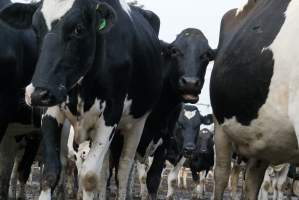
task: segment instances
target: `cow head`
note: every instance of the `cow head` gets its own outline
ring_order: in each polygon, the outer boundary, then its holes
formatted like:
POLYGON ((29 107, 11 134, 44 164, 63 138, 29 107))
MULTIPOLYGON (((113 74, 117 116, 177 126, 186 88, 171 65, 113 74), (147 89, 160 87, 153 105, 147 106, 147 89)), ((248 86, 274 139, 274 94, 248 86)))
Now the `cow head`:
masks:
POLYGON ((207 67, 210 61, 214 60, 215 55, 215 51, 211 49, 206 38, 200 30, 194 29, 187 29, 180 33, 177 37, 173 43, 169 44, 162 42, 162 55, 163 55, 165 64, 168 65, 169 71, 169 80, 173 90, 180 96, 185 103, 196 103, 199 97, 198 96, 201 92, 202 88, 204 84, 204 79, 207 67))
POLYGON ((203 116, 200 113, 198 109, 195 105, 184 104, 176 124, 175 133, 175 139, 178 145, 179 149, 181 149, 185 157, 191 157, 193 153, 196 150, 196 146, 200 129, 200 126, 203 124, 208 125, 214 122, 211 115, 203 116))
POLYGON ((207 129, 205 128, 199 132, 198 142, 197 143, 198 153, 203 154, 208 154, 213 147, 214 144, 213 139, 213 133, 207 129))
POLYGON ((40 53, 35 72, 33 76, 32 82, 26 89, 26 101, 29 105, 38 106, 52 106, 61 103, 65 100, 68 91, 72 89, 91 69, 94 63, 95 55, 100 49, 104 40, 101 40, 102 35, 110 30, 116 19, 116 15, 114 11, 108 4, 100 2, 96 0, 45 0, 40 4, 13 4, 3 9, 0 14, 0 18, 16 28, 24 28, 32 26, 36 33, 39 45, 40 53))

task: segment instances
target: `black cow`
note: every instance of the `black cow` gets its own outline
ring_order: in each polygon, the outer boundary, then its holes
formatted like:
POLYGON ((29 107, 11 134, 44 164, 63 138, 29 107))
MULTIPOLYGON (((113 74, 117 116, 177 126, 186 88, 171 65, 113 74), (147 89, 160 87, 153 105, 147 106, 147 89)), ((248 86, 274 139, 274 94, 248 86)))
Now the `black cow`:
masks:
POLYGON ((253 200, 257 198, 265 172, 269 164, 276 165, 284 163, 299 163, 299 152, 298 148, 299 136, 299 98, 298 87, 299 83, 298 64, 299 60, 298 53, 299 44, 298 33, 298 27, 296 23, 299 19, 299 14, 296 10, 299 6, 298 1, 286 0, 282 1, 270 0, 248 0, 244 7, 229 11, 222 19, 220 38, 217 55, 211 77, 210 88, 211 103, 217 122, 215 126, 215 148, 216 152, 215 169, 215 189, 214 194, 215 200, 223 199, 223 194, 228 181, 231 164, 231 155, 234 149, 240 155, 249 159, 246 171, 245 199, 253 200))
MULTIPOLYGON (((153 110, 146 122, 142 137, 138 147, 138 159, 142 164, 147 158, 147 157, 157 149, 158 154, 164 151, 164 147, 156 148, 161 143, 163 135, 166 140, 170 139, 164 134, 167 128, 167 124, 172 112, 181 102, 194 103, 198 101, 198 96, 200 93, 204 83, 204 77, 208 63, 214 59, 214 52, 210 47, 206 38, 200 30, 189 28, 180 33, 174 42, 170 44, 161 41, 164 70, 164 85, 161 97, 158 103, 153 110)), ((155 196, 159 185, 151 184, 151 182, 160 182, 160 177, 156 180, 152 180, 155 176, 150 175, 163 169, 164 163, 155 163, 148 173, 147 180, 148 186, 154 186, 147 189, 151 195, 155 196)))
POLYGON ((88 138, 92 139, 91 150, 80 171, 80 182, 83 187, 83 199, 92 199, 96 192, 106 188, 104 178, 99 177, 103 162, 109 160, 105 156, 117 126, 125 132, 124 147, 120 161, 119 172, 119 186, 118 199, 125 199, 128 176, 146 118, 159 98, 162 87, 162 77, 160 47, 157 35, 147 20, 138 10, 131 8, 122 0, 66 0, 62 1, 44 0, 40 5, 34 4, 15 4, 3 10, 0 14, 1 18, 14 26, 21 28, 33 26, 36 32, 40 49, 40 54, 32 82, 26 89, 26 102, 33 106, 44 106, 48 108, 42 124, 45 166, 43 177, 41 198, 49 198, 58 178, 60 169, 59 156, 59 135, 63 121, 67 117, 76 129, 76 141, 81 142, 88 138))
MULTIPOLYGON (((5 148, 3 148, 1 153, 4 155, 1 159, 2 165, 2 169, 0 177, 0 199, 8 199, 8 191, 10 175, 13 167, 14 160, 17 150, 15 144, 10 145, 10 142, 15 143, 17 142, 14 137, 16 136, 34 133, 38 137, 40 137, 38 129, 40 125, 41 112, 38 108, 33 110, 26 105, 23 97, 25 92, 24 88, 29 84, 33 74, 35 65, 37 58, 37 52, 36 37, 32 29, 21 30, 17 30, 9 26, 4 21, 0 20, 0 68, 1 66, 0 80, 0 141, 5 148), (3 136, 7 137, 11 137, 13 141, 10 139, 2 141, 3 136), (3 144, 8 140, 9 144, 3 144)), ((19 177, 26 182, 28 176, 28 171, 24 169, 19 169, 19 177)), ((0 0, 0 10, 12 3, 7 0, 0 0)), ((32 161, 24 158, 21 165, 31 166, 32 161)), ((31 147, 35 149, 38 148, 38 144, 34 143, 31 147)), ((32 149, 33 151, 29 150, 34 158, 35 150, 32 149)))
MULTIPOLYGON (((168 186, 167 199, 172 199, 174 192, 173 186, 177 179, 179 171, 183 165, 188 166, 191 170, 193 179, 195 182, 199 182, 199 178, 198 173, 204 170, 208 172, 214 164, 213 135, 211 132, 204 129, 200 132, 200 127, 202 124, 209 125, 213 123, 212 115, 202 116, 199 111, 197 107, 193 105, 184 105, 181 109, 179 116, 177 114, 176 118, 172 118, 169 125, 170 127, 168 134, 170 141, 167 145, 166 150, 167 148, 165 159, 169 161, 174 167, 171 171, 168 176, 168 186)), ((154 159, 161 160, 155 153, 154 159)), ((156 173, 155 176, 161 176, 161 172, 160 174, 156 173)))

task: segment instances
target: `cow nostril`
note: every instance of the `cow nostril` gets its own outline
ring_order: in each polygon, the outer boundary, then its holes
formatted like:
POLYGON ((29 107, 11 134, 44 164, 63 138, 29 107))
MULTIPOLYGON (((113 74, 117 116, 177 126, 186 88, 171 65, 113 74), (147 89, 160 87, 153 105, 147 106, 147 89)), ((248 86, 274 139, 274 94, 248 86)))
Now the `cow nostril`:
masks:
POLYGON ((195 148, 195 146, 191 145, 190 146, 186 146, 184 149, 185 154, 188 155, 192 154, 194 152, 195 148))
POLYGON ((200 86, 200 84, 201 84, 199 80, 196 80, 195 83, 196 86, 200 86))

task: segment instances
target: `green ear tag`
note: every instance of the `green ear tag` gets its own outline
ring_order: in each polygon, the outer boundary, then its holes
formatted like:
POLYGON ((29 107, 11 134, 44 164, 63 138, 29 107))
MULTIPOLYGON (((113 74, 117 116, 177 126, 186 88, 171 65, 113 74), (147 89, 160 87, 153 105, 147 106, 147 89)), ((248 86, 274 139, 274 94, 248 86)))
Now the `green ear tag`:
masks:
POLYGON ((102 19, 98 29, 98 30, 102 31, 100 30, 103 30, 105 27, 106 29, 107 23, 106 19, 102 19))

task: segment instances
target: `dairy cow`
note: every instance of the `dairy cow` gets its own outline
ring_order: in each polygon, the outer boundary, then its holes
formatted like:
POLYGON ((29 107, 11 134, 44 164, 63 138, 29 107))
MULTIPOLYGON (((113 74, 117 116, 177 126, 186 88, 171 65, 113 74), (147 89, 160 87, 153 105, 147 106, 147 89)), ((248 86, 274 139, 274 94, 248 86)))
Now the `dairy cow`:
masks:
MULTIPOLYGON (((138 164, 139 168, 140 178, 143 182, 143 184, 147 184, 149 193, 152 198, 156 198, 158 187, 157 182, 160 182, 160 175, 156 176, 155 174, 160 174, 164 166, 164 163, 155 161, 146 176, 146 166, 144 165, 149 155, 153 155, 156 150, 158 155, 162 155, 166 146, 164 145, 159 147, 162 143, 167 142, 169 139, 166 133, 168 122, 173 112, 182 102, 187 103, 196 103, 199 99, 198 97, 204 84, 205 73, 209 62, 213 60, 215 52, 209 45, 208 41, 204 35, 200 30, 192 28, 184 29, 171 44, 161 41, 164 74, 163 79, 164 83, 162 93, 159 101, 147 119, 140 143, 139 142, 137 160, 142 164, 138 164)), ((144 192, 143 197, 147 196, 147 192, 144 192)))
POLYGON ((83 199, 93 199, 99 191, 100 198, 104 198, 105 192, 101 191, 105 186, 106 172, 101 172, 103 163, 107 164, 107 152, 116 127, 120 128, 125 133, 124 145, 120 160, 119 172, 119 184, 118 199, 125 199, 128 176, 145 121, 149 113, 158 100, 162 87, 162 76, 159 41, 155 32, 144 16, 136 9, 127 5, 124 0, 44 0, 40 5, 32 4, 14 4, 1 11, 0 17, 12 26, 23 28, 32 26, 37 35, 40 53, 31 84, 27 85, 25 98, 28 105, 48 107, 42 124, 45 167, 43 177, 40 199, 49 199, 58 179, 60 169, 59 156, 59 134, 65 118, 69 119, 75 129, 75 140, 80 143, 91 137, 92 141, 91 149, 82 167, 79 181, 83 188, 83 199))
POLYGON ((299 80, 298 60, 297 51, 299 43, 297 22, 299 18, 299 2, 288 0, 279 1, 273 0, 249 0, 242 8, 229 11, 222 19, 220 38, 217 55, 211 77, 210 89, 211 103, 216 119, 215 146, 216 150, 214 199, 222 199, 224 190, 227 185, 230 168, 231 155, 233 151, 249 159, 245 177, 245 191, 246 199, 256 199, 266 170, 269 164, 277 165, 283 163, 299 163, 298 143, 299 139, 299 117, 298 113, 299 107, 298 101, 299 95, 297 91, 299 80))

